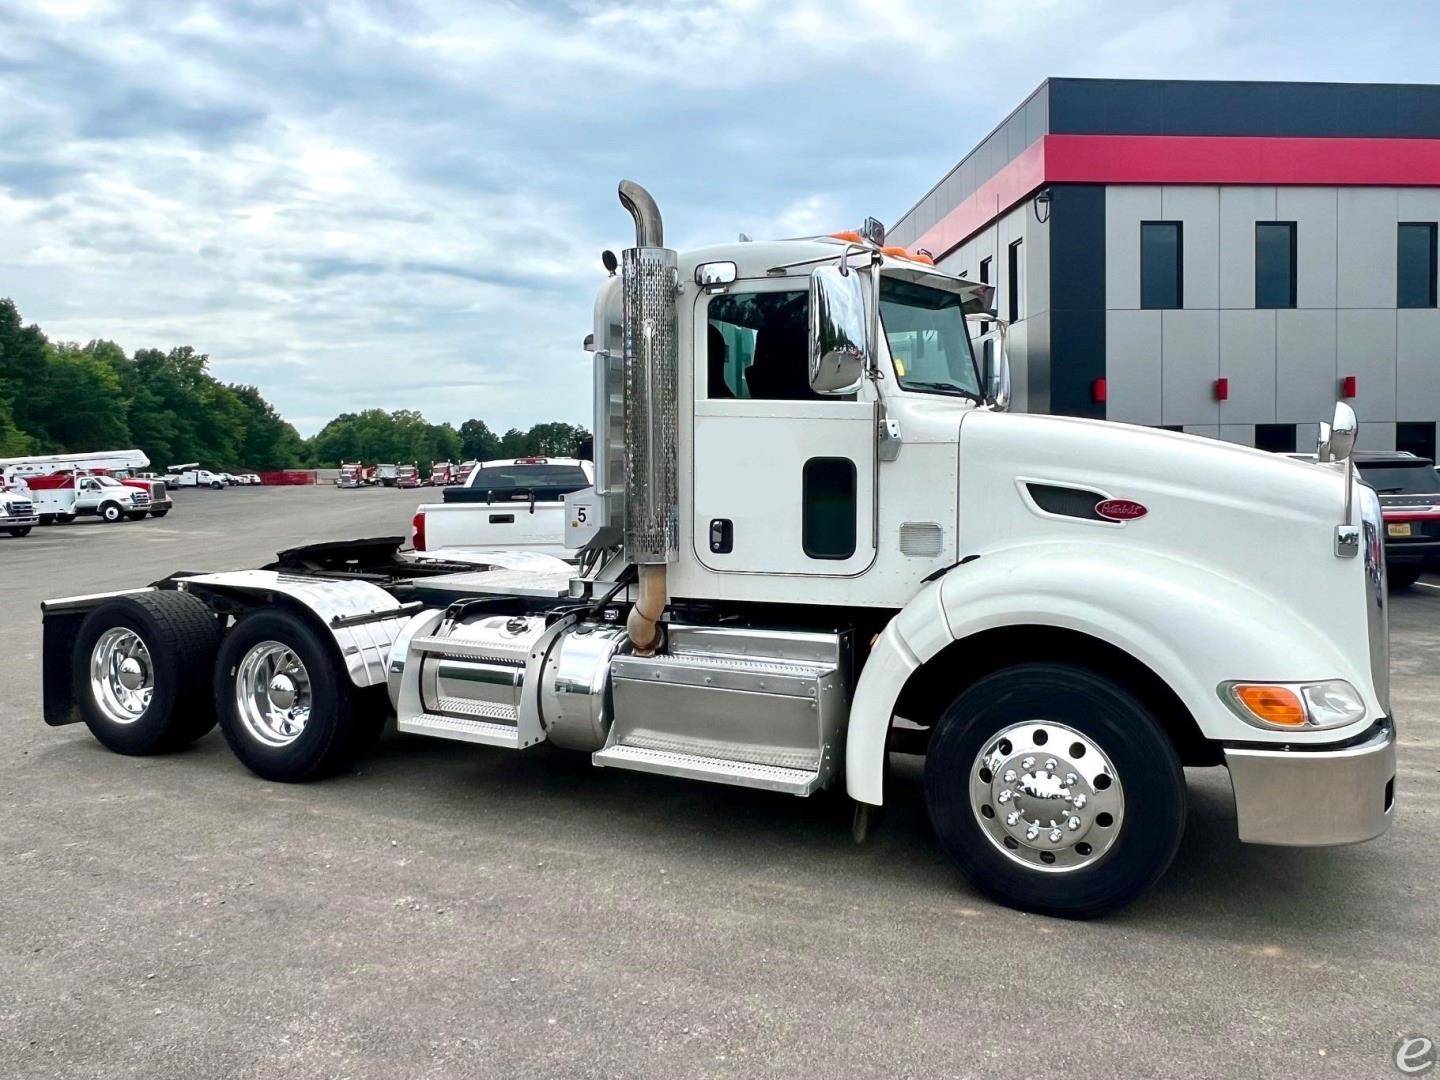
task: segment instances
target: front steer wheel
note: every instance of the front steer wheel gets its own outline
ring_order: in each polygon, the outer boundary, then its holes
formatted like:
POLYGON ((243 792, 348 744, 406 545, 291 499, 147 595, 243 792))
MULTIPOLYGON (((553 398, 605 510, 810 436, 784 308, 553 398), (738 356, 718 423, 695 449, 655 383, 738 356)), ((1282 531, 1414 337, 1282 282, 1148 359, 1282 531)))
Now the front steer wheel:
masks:
POLYGON ((209 731, 216 723, 208 686, 219 638, 215 619, 201 601, 188 593, 163 591, 118 597, 102 604, 83 620, 76 639, 73 664, 74 695, 84 721, 100 743, 115 752, 132 755, 154 754, 182 747, 209 731))
POLYGON ((270 781, 297 782, 318 779, 343 770, 372 747, 387 717, 385 687, 358 688, 352 683, 333 644, 301 617, 286 612, 261 609, 242 618, 224 639, 216 663, 215 706, 223 733, 233 752, 251 771, 270 781))
POLYGON ((1036 662, 1002 669, 965 690, 939 719, 925 764, 925 794, 930 817, 944 849, 977 888, 1006 904, 1026 911, 1071 918, 1091 918, 1115 911, 1136 898, 1163 874, 1177 850, 1185 822, 1185 778, 1171 741, 1146 709, 1120 686, 1083 667, 1036 662))

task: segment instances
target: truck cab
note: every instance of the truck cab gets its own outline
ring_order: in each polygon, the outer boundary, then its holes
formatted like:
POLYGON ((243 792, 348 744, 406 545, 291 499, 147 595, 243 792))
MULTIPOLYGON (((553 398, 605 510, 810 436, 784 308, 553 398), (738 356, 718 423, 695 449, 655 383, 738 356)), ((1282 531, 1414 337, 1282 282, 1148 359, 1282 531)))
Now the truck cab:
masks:
POLYGON ((830 236, 679 251, 665 247, 659 210, 645 189, 625 181, 618 194, 635 222, 635 245, 605 263, 589 338, 594 405, 594 484, 564 496, 563 527, 573 566, 522 552, 494 555, 483 569, 414 563, 379 541, 312 545, 253 572, 184 573, 130 597, 65 599, 46 606, 47 720, 83 719, 108 746, 145 753, 195 738, 176 696, 216 701, 230 746, 266 780, 305 780, 344 766, 362 744, 382 686, 403 732, 518 752, 545 743, 589 754, 592 764, 807 797, 829 790, 850 798, 857 840, 890 798, 886 768, 892 751, 924 755, 923 798, 940 847, 979 889, 1019 909, 1067 917, 1102 916, 1143 894, 1175 857, 1186 818, 1185 767, 1227 767, 1242 841, 1283 845, 1347 844, 1382 834, 1394 816, 1395 732, 1389 697, 1387 602, 1379 500, 1354 475, 1355 414, 1339 403, 1311 464, 1189 436, 1099 421, 1011 414, 1003 329, 989 286, 940 271, 925 254, 887 246, 878 223, 830 236), (208 654, 178 662, 162 625, 213 626, 208 654), (206 669, 217 686, 179 685, 161 699, 162 671, 206 669), (994 370, 981 370, 974 323, 995 334, 994 370))

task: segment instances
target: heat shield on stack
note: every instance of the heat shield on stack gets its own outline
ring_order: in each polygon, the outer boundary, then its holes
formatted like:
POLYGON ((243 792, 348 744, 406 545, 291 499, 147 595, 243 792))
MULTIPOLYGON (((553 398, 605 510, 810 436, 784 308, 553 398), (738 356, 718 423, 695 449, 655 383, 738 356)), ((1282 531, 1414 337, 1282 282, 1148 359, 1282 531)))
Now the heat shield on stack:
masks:
POLYGON ((665 563, 673 559, 678 545, 678 336, 675 298, 678 286, 677 254, 671 249, 646 246, 626 249, 622 256, 625 374, 625 484, 624 539, 626 559, 635 564, 665 563))

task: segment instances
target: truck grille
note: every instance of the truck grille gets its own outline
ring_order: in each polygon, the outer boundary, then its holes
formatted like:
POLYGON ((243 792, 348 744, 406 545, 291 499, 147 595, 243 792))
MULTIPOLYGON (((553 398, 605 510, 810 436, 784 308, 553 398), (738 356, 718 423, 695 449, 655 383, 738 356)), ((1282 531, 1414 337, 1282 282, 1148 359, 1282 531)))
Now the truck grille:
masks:
POLYGON ((33 504, 27 500, 12 500, 8 502, 8 516, 12 517, 23 518, 33 516, 34 512, 33 504))
POLYGON ((149 494, 137 490, 132 495, 132 503, 137 506, 148 506, 150 502, 150 498, 149 494))

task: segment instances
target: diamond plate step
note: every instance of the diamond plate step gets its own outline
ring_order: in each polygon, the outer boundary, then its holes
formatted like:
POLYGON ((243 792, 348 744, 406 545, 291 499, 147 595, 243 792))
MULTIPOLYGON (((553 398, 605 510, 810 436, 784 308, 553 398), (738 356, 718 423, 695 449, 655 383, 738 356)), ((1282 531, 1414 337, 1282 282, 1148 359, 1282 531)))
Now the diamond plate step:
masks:
POLYGON ((819 787, 820 777, 816 771, 750 763, 617 744, 591 754, 595 766, 620 768, 774 791, 806 797, 819 787))
POLYGON ((522 745, 516 725, 490 722, 480 720, 422 714, 397 718, 397 731, 510 749, 521 749, 522 745))

